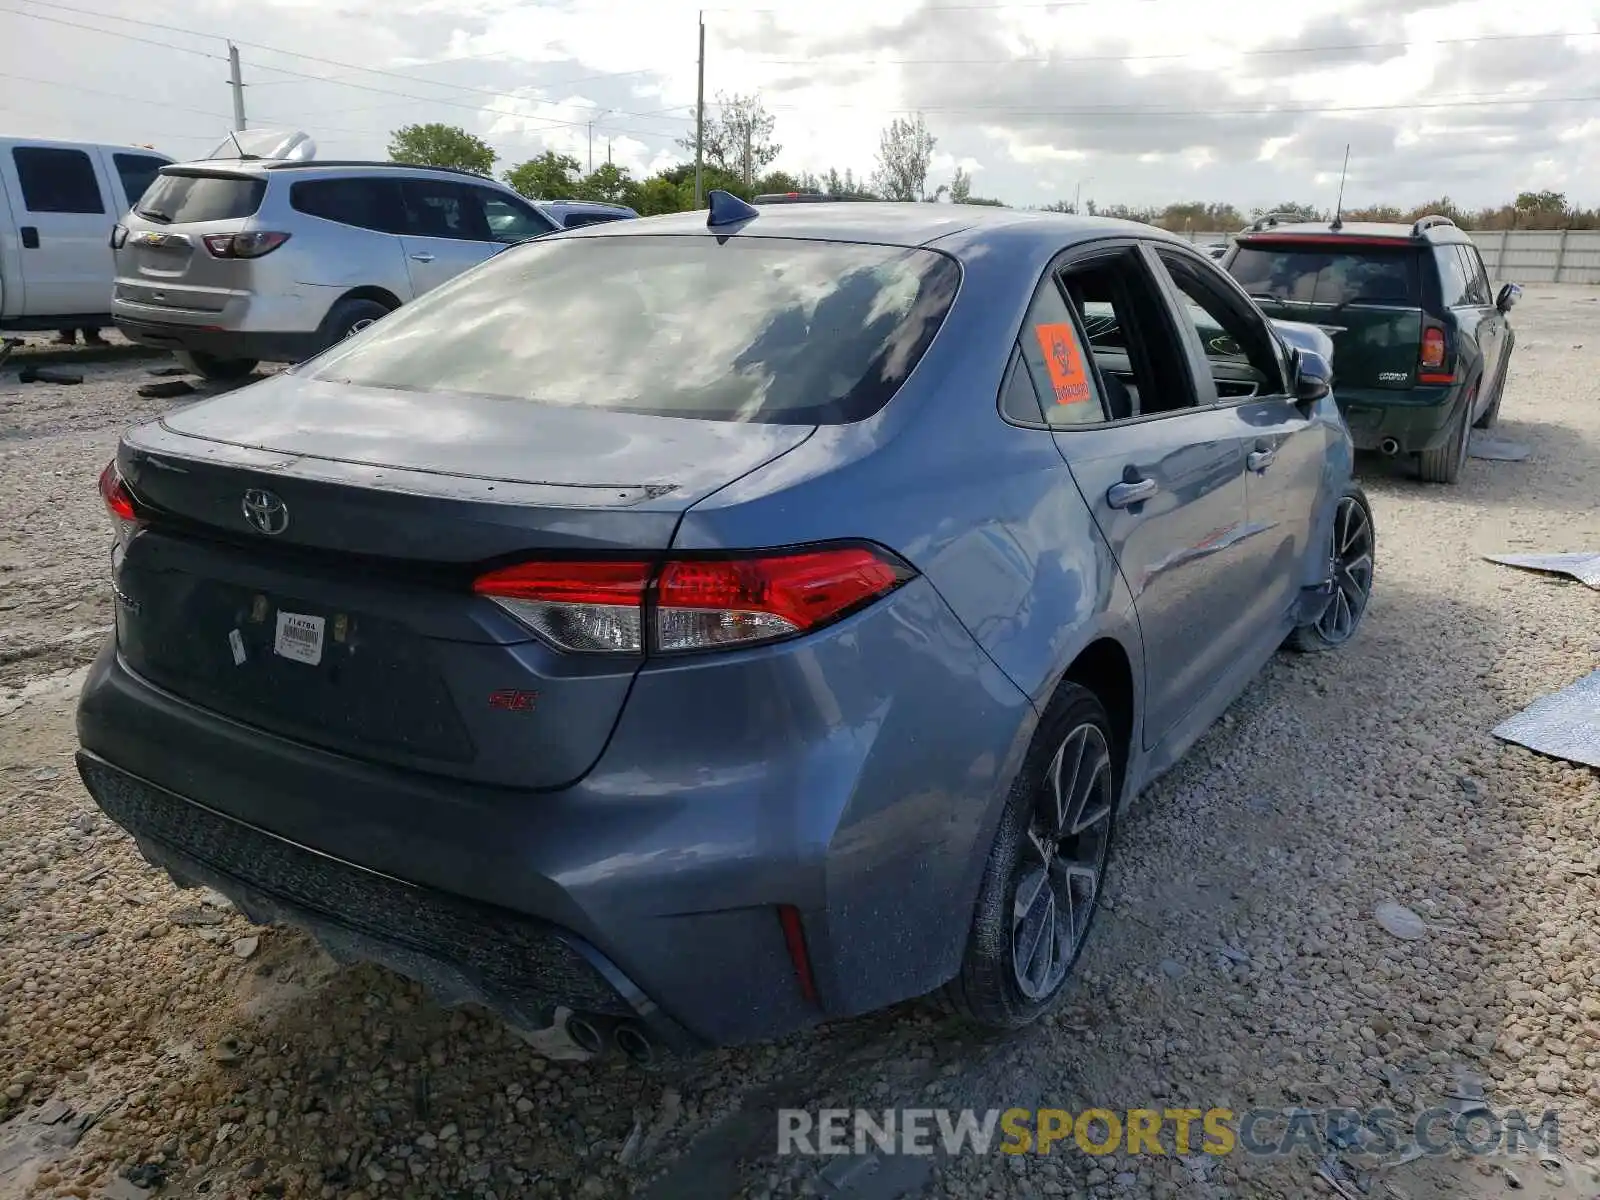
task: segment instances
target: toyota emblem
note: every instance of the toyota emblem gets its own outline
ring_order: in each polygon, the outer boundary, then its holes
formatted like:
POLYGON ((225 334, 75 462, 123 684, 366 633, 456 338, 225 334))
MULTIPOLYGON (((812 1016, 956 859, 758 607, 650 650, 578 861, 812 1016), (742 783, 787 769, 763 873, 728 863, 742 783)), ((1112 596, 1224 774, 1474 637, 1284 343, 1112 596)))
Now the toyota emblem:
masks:
POLYGON ((261 489, 249 489, 244 494, 242 501, 242 512, 247 522, 260 533, 271 536, 279 535, 286 530, 289 522, 289 511, 283 500, 272 492, 261 489))

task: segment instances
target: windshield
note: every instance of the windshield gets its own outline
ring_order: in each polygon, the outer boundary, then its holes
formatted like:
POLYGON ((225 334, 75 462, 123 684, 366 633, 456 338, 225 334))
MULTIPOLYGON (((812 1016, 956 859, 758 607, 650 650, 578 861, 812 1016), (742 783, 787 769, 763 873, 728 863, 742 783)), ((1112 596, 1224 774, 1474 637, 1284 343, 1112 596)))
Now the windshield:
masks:
POLYGON ((929 250, 771 238, 652 235, 598 238, 563 238, 515 247, 403 308, 313 365, 314 377, 363 386, 718 420, 799 424, 840 423, 862 419, 881 408, 908 377, 940 326, 955 296, 960 272, 953 260, 929 250))
POLYGON ((1243 243, 1227 269, 1250 295, 1282 302, 1336 305, 1361 302, 1415 307, 1421 305, 1416 251, 1408 247, 1364 247, 1347 250, 1306 247, 1251 246, 1243 243))
POLYGON ((245 218, 254 214, 259 207, 266 188, 265 180, 247 177, 164 173, 158 176, 138 201, 134 211, 141 217, 163 223, 196 223, 245 218))

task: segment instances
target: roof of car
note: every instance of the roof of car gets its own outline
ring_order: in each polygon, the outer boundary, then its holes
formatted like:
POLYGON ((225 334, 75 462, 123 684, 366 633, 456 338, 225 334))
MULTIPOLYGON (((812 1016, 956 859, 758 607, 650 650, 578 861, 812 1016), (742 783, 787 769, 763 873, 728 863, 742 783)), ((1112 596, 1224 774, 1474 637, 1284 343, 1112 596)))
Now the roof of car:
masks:
POLYGON ((432 165, 368 160, 291 160, 244 158, 240 159, 202 159, 171 163, 171 168, 199 171, 220 171, 233 173, 341 171, 360 170, 438 173, 499 187, 504 186, 494 179, 465 169, 432 165))
POLYGON ((1048 212, 950 204, 837 202, 782 205, 759 208, 759 214, 736 226, 708 228, 706 209, 587 227, 565 236, 597 237, 700 233, 704 234, 778 237, 916 246, 926 245, 959 233, 974 235, 1002 232, 1024 237, 1035 235, 1062 248, 1074 241, 1123 233, 1169 240, 1185 246, 1189 243, 1152 226, 1112 219, 1048 212))

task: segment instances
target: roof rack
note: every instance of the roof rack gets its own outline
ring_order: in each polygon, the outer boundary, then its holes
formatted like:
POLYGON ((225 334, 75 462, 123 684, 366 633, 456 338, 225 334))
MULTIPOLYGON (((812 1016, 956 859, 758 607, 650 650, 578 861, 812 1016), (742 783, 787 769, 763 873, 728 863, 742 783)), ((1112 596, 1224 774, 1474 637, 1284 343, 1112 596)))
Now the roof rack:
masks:
POLYGON ((319 160, 297 161, 246 159, 242 161, 258 164, 265 170, 313 169, 328 167, 339 168, 364 167, 434 171, 494 182, 491 178, 463 168, 372 160, 319 160))
POLYGON ((1455 222, 1448 216, 1437 214, 1421 217, 1412 227, 1412 237, 1419 237, 1427 230, 1440 225, 1455 227, 1455 222))
POLYGON ((1305 219, 1302 214, 1289 212, 1266 213, 1258 218, 1248 227, 1247 232, 1258 232, 1268 228, 1274 227, 1285 221, 1299 223, 1304 222, 1305 219))

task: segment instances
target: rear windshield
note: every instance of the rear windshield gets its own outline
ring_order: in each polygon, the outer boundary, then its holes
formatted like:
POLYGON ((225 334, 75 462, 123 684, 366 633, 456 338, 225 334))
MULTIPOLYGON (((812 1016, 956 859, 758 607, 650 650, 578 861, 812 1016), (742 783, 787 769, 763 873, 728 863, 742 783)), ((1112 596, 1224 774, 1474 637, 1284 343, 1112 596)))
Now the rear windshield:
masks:
POLYGON ((882 408, 909 375, 941 325, 957 290, 960 270, 951 259, 929 250, 787 239, 655 235, 560 239, 519 245, 406 306, 315 364, 315 378, 407 391, 485 395, 518 401, 729 421, 802 424, 855 422, 882 408))
POLYGON ((265 180, 246 177, 164 173, 159 175, 139 200, 134 210, 142 217, 161 223, 195 223, 237 219, 252 216, 258 209, 266 189, 265 180))
POLYGON ((1245 291, 1257 298, 1292 303, 1338 304, 1359 303, 1388 304, 1415 307, 1421 305, 1417 253, 1409 247, 1353 247, 1349 249, 1308 246, 1255 246, 1241 244, 1228 269, 1245 291))

